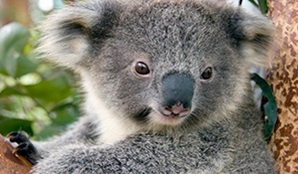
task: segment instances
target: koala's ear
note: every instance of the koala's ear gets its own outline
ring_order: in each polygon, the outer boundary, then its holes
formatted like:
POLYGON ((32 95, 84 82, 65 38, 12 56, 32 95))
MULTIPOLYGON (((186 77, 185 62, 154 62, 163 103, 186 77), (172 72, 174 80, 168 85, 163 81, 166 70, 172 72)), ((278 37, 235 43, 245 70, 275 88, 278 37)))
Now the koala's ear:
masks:
POLYGON ((40 28, 41 32, 41 38, 37 52, 41 54, 42 57, 60 65, 72 68, 80 64, 80 63, 88 54, 88 50, 92 44, 101 43, 108 37, 108 33, 111 31, 116 19, 115 20, 117 11, 113 5, 107 1, 103 1, 95 3, 97 2, 71 6, 67 6, 60 10, 55 11, 52 15, 51 13, 42 24, 40 28))
POLYGON ((265 16, 249 14, 244 13, 240 10, 235 13, 231 14, 225 25, 228 32, 232 38, 236 41, 237 49, 239 49, 241 56, 251 65, 263 66, 267 65, 270 56, 274 50, 276 37, 275 36, 275 28, 272 22, 267 18, 265 16))

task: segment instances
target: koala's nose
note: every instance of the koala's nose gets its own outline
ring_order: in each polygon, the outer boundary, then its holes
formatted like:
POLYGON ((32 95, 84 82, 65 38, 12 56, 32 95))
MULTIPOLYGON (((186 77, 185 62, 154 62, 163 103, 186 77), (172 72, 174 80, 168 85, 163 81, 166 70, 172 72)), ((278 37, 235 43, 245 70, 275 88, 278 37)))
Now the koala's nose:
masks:
POLYGON ((161 108, 161 112, 166 116, 183 116, 188 115, 191 109, 191 102, 193 97, 194 89, 194 80, 187 74, 176 73, 174 74, 170 74, 164 77, 162 81, 162 88, 163 100, 161 108))

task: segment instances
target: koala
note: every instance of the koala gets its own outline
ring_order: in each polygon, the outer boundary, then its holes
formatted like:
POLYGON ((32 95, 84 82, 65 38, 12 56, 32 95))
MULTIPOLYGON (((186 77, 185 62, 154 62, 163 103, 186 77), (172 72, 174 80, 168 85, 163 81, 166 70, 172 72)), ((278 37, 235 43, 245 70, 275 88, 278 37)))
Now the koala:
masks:
POLYGON ((233 173, 260 173, 269 174, 276 173, 273 156, 268 149, 262 133, 262 119, 253 99, 248 70, 251 66, 265 66, 274 41, 274 26, 266 17, 249 14, 240 9, 219 1, 189 0, 137 0, 133 1, 117 0, 95 0, 72 4, 49 15, 41 27, 41 41, 38 49, 45 59, 75 71, 79 75, 84 101, 82 105, 82 117, 63 134, 47 141, 39 142, 31 141, 23 132, 14 132, 9 135, 11 141, 19 144, 15 151, 34 164, 32 173, 91 173, 192 173, 196 174, 233 173))

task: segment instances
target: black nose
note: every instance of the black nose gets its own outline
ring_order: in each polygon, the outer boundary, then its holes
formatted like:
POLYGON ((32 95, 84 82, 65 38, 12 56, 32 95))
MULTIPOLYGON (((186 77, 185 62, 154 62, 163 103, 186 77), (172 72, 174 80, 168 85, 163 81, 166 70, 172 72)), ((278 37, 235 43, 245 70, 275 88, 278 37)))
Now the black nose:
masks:
POLYGON ((191 107, 191 102, 193 97, 194 89, 194 80, 188 74, 174 73, 176 74, 171 74, 164 77, 162 81, 162 88, 163 100, 161 108, 161 112, 166 116, 184 116, 189 114, 191 107))

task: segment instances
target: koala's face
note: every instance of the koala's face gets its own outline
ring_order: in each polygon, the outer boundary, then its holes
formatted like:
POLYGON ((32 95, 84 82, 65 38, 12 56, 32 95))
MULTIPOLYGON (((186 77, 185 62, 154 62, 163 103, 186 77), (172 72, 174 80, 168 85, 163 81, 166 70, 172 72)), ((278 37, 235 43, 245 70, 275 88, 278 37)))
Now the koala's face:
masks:
POLYGON ((108 102, 108 107, 120 110, 124 117, 129 117, 139 123, 155 125, 186 126, 203 123, 207 119, 213 119, 214 115, 222 115, 243 98, 241 94, 246 92, 245 88, 248 80, 245 65, 239 53, 233 45, 233 41, 222 28, 223 24, 210 14, 200 6, 194 6, 158 4, 147 9, 143 9, 130 15, 122 16, 120 24, 114 29, 111 38, 107 39, 105 45, 97 52, 93 53, 94 60, 91 65, 90 74, 99 97, 108 102))
MULTIPOLYGON (((183 127, 197 126, 216 119, 223 118, 230 112, 237 109, 238 104, 242 102, 246 93, 249 82, 247 70, 249 65, 246 56, 250 53, 262 57, 265 53, 256 49, 266 50, 267 46, 262 46, 258 49, 259 44, 266 45, 270 36, 265 34, 270 25, 262 28, 255 24, 264 24, 265 19, 259 18, 252 22, 249 30, 244 30, 244 23, 253 19, 244 19, 245 15, 234 9, 228 9, 222 10, 218 7, 213 7, 202 2, 187 1, 183 2, 166 1, 164 2, 152 2, 142 5, 126 5, 130 8, 114 7, 114 4, 102 5, 101 17, 97 16, 91 16, 99 19, 89 19, 90 26, 86 27, 86 23, 79 25, 77 20, 75 25, 64 25, 71 31, 77 32, 80 37, 75 38, 86 44, 78 50, 83 49, 84 54, 80 60, 71 65, 66 61, 67 66, 76 67, 79 71, 83 71, 95 98, 103 102, 106 108, 116 115, 132 121, 149 129, 161 129, 165 127, 183 127)), ((65 38, 73 41, 73 37, 69 36, 65 38)))

